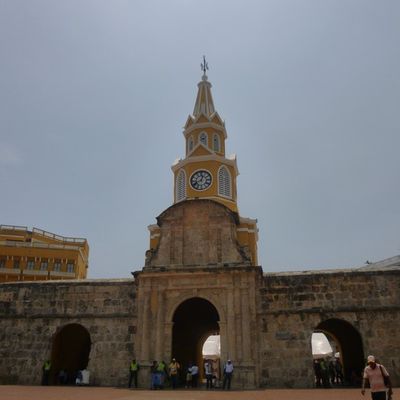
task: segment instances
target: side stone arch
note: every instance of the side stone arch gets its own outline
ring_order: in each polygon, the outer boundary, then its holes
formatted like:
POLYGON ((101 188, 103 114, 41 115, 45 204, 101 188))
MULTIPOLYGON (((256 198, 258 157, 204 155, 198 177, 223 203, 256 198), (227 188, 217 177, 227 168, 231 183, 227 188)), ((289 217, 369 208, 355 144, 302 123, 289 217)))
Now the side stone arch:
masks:
POLYGON ((88 329, 80 322, 70 322, 58 327, 52 336, 51 353, 51 361, 52 365, 51 374, 51 381, 54 383, 59 383, 63 384, 75 382, 76 375, 78 370, 82 370, 88 368, 92 343, 91 337, 88 329), (65 381, 58 382, 60 371, 64 371, 65 381))
POLYGON ((340 354, 340 360, 343 367, 344 378, 347 385, 359 387, 361 383, 360 379, 364 365, 364 348, 362 337, 358 329, 354 326, 352 322, 338 316, 333 316, 322 320, 321 320, 315 328, 313 332, 319 332, 323 333, 334 342, 336 349, 340 354))

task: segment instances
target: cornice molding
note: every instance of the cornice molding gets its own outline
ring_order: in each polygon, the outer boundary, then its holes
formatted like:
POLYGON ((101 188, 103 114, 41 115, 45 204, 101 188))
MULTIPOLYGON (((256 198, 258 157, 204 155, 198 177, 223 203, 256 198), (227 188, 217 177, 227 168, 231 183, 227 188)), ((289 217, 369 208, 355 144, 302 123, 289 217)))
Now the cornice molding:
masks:
POLYGON ((179 169, 189 164, 201 162, 212 161, 220 162, 222 164, 228 165, 234 168, 236 178, 239 174, 239 170, 238 170, 236 158, 234 159, 228 159, 224 157, 220 156, 216 154, 211 154, 209 155, 192 157, 178 160, 175 164, 171 166, 171 170, 175 173, 179 169))
POLYGON ((224 139, 227 139, 227 135, 225 127, 224 127, 212 122, 204 122, 200 123, 194 123, 187 128, 186 129, 184 128, 183 134, 187 139, 187 136, 195 130, 200 129, 211 128, 219 131, 223 133, 224 137, 224 139))

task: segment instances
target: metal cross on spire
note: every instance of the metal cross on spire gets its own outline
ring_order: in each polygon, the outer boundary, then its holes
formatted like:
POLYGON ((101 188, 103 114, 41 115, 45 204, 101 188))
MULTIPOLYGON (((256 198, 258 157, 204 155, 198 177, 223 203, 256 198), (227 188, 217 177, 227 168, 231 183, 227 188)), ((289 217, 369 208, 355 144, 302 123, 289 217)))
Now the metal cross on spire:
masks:
POLYGON ((204 55, 203 58, 203 63, 201 63, 201 68, 204 74, 205 75, 206 75, 206 71, 209 69, 208 64, 206 61, 206 59, 204 55))

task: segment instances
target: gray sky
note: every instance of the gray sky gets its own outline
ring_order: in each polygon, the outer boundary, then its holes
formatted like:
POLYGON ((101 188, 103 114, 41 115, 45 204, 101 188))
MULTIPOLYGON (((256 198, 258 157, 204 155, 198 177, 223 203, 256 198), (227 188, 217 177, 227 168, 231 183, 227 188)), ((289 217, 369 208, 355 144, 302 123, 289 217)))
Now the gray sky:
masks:
POLYGON ((194 105, 203 53, 207 56, 215 106, 227 125, 227 154, 237 153, 239 169, 238 202, 241 216, 259 219, 259 259, 265 271, 277 271, 350 267, 400 254, 400 169, 399 165, 400 133, 400 2, 367 0, 170 1, 0 0, 0 223, 37 227, 66 236, 86 237, 91 245, 89 278, 129 277, 131 271, 142 268, 149 241, 147 226, 173 202, 173 175, 170 168, 175 158, 184 156, 183 126, 194 105))

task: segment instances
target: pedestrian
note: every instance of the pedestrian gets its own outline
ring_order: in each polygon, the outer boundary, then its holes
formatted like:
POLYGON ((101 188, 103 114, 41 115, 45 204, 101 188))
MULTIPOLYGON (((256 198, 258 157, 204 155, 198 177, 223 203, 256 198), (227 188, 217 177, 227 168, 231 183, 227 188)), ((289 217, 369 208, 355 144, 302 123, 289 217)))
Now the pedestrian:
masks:
POLYGON ((204 365, 204 371, 206 379, 206 387, 207 389, 211 389, 213 387, 212 383, 213 373, 212 369, 212 365, 210 361, 206 359, 204 365))
POLYGON ((193 388, 197 388, 198 382, 199 373, 199 369, 195 362, 191 367, 192 381, 192 386, 193 388))
POLYGON ((328 365, 329 376, 331 385, 334 385, 335 381, 335 377, 336 377, 334 361, 333 360, 329 360, 328 365))
POLYGON ((157 367, 157 371, 159 375, 159 381, 160 379, 159 386, 160 384, 160 389, 163 389, 164 387, 165 381, 167 377, 167 368, 166 364, 163 360, 159 362, 157 367))
POLYGON ((330 388, 329 375, 329 369, 327 360, 323 359, 321 359, 320 362, 321 369, 322 383, 324 388, 330 388))
POLYGON ((192 386, 192 365, 193 364, 189 363, 186 373, 186 379, 185 388, 193 387, 192 386))
POLYGON ((49 385, 49 379, 51 367, 51 363, 50 360, 46 360, 43 365, 42 368, 42 385, 49 385))
POLYGON ((321 366, 319 360, 315 359, 313 363, 315 378, 316 387, 321 387, 322 385, 322 371, 321 366))
POLYGON ((378 363, 373 355, 369 355, 367 359, 367 365, 364 370, 362 388, 361 392, 363 396, 365 393, 365 387, 368 380, 369 382, 371 393, 372 400, 390 400, 392 396, 392 386, 388 371, 386 369, 384 366, 378 363), (386 388, 388 388, 387 394, 386 392, 386 388))
POLYGON ((133 359, 129 367, 129 380, 128 387, 131 388, 132 382, 133 380, 135 388, 139 387, 138 386, 138 375, 139 365, 136 360, 137 359, 133 359))
POLYGON ((344 383, 343 368, 341 362, 339 358, 336 358, 335 367, 336 383, 339 383, 343 385, 344 383))
POLYGON ((169 366, 169 375, 171 380, 171 384, 173 389, 176 389, 178 385, 178 377, 179 373, 180 365, 176 360, 177 359, 173 358, 169 366))
POLYGON ((223 385, 223 389, 227 388, 227 390, 230 390, 231 385, 231 381, 233 373, 234 368, 231 360, 228 360, 226 364, 224 366, 223 373, 224 371, 223 385))
POLYGON ((151 377, 151 384, 150 386, 153 391, 159 387, 159 375, 157 370, 158 364, 156 360, 154 360, 150 369, 151 377))

